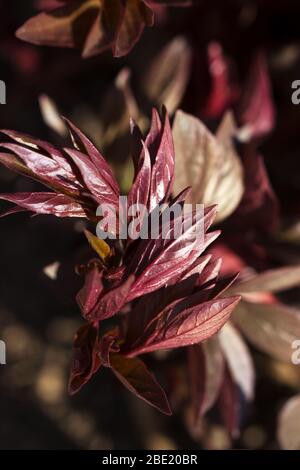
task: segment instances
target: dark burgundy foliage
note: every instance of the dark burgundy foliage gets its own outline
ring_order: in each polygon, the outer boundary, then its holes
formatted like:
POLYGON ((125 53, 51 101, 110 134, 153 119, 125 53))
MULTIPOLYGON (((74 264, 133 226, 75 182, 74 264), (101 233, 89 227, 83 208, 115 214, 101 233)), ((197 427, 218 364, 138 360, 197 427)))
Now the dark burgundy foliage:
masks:
POLYGON ((102 155, 86 137, 72 124, 68 122, 70 132, 73 142, 73 148, 67 148, 59 150, 46 142, 35 139, 30 136, 12 131, 2 130, 2 133, 9 137, 15 143, 2 143, 0 146, 11 153, 1 153, 1 162, 8 168, 42 183, 53 191, 52 193, 18 194, 14 195, 1 194, 1 198, 15 203, 23 209, 40 214, 51 214, 61 217, 95 217, 96 207, 102 203, 108 203, 118 207, 119 190, 114 177, 108 165, 102 155))
POLYGON ((102 52, 107 49, 111 49, 115 57, 120 57, 126 55, 138 41, 145 27, 154 25, 154 15, 153 8, 158 5, 177 6, 188 6, 192 5, 192 0, 58 0, 54 2, 40 2, 40 7, 45 11, 30 19, 16 32, 18 38, 35 44, 53 46, 75 48, 80 48, 83 57, 89 57, 102 52))
MULTIPOLYGON (((142 361, 136 357, 145 353, 199 344, 217 333, 228 319, 241 297, 237 295, 221 299, 225 286, 217 284, 221 261, 202 254, 219 234, 219 231, 207 233, 215 217, 216 206, 206 207, 202 218, 195 210, 176 217, 170 222, 169 237, 164 237, 166 221, 159 217, 159 229, 157 238, 122 240, 117 239, 109 244, 86 231, 87 239, 99 256, 80 269, 85 272, 85 282, 76 299, 86 323, 75 336, 69 390, 73 395, 96 373, 101 366, 111 368, 120 381, 133 393, 166 414, 171 413, 165 393, 142 361), (107 330, 102 322, 114 316, 115 327, 107 330), (205 233, 203 243, 195 237, 203 225, 205 233), (183 228, 176 238, 178 223, 183 228)), ((45 142, 11 131, 2 131, 15 143, 2 143, 5 153, 0 154, 1 161, 9 168, 34 179, 51 188, 52 192, 24 194, 0 195, 2 199, 15 203, 18 210, 28 210, 37 214, 51 214, 62 217, 84 217, 95 223, 97 219, 95 212, 98 204, 109 203, 117 210, 120 221, 128 215, 118 207, 119 187, 109 167, 101 154, 87 138, 70 122, 66 120, 72 139, 73 147, 60 150, 45 142)), ((135 173, 128 204, 143 204, 151 212, 164 202, 171 208, 176 202, 182 205, 189 190, 184 190, 176 197, 172 198, 175 156, 172 134, 168 116, 164 108, 162 118, 154 109, 149 132, 145 139, 136 125, 132 123, 135 173)), ((141 226, 150 224, 145 214, 141 226)))

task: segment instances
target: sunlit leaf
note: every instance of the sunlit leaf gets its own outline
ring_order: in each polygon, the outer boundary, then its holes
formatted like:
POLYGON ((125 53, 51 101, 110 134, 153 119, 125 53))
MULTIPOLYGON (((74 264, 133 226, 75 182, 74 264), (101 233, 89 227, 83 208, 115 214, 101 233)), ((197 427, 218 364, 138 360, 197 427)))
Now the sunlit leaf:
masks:
POLYGON ((226 323, 220 332, 219 337, 220 345, 225 357, 234 382, 239 389, 245 399, 248 401, 252 400, 254 395, 254 390, 255 378, 254 367, 249 350, 248 350, 247 346, 238 332, 230 323, 226 323))
MULTIPOLYGON (((136 345, 136 348, 132 354, 140 354, 157 350, 174 348, 192 345, 199 343, 209 338, 219 331, 224 324, 229 318, 240 299, 239 297, 230 297, 232 298, 218 299, 198 304, 188 307, 185 301, 179 302, 173 307, 168 309, 159 317, 154 331, 151 330, 149 337, 139 346, 136 345)), ((193 298, 189 297, 189 303, 192 303, 193 298)), ((147 338, 147 328, 145 334, 147 338)), ((194 294, 196 298, 198 294, 194 294)))
POLYGON ((293 351, 292 347, 292 343, 300 338, 300 313, 297 309, 278 303, 266 304, 249 302, 243 299, 237 307, 234 313, 233 319, 236 325, 249 341, 257 348, 273 357, 290 363, 293 351))
POLYGON ((221 221, 230 215, 237 207, 244 191, 242 166, 234 148, 232 140, 234 127, 231 115, 226 115, 215 138, 201 121, 194 117, 181 111, 177 111, 173 127, 176 158, 174 187, 176 192, 180 187, 193 186, 189 200, 196 203, 213 204, 218 204, 218 212, 216 221, 221 221))
POLYGON ((87 217, 80 204, 77 204, 71 199, 66 196, 43 192, 44 193, 26 193, 4 194, 0 194, 0 199, 11 202, 24 209, 40 214, 50 214, 59 217, 87 217))
POLYGON ((94 250, 99 256, 101 260, 105 262, 109 257, 111 252, 109 245, 103 240, 100 239, 87 230, 85 230, 85 234, 89 243, 94 250))

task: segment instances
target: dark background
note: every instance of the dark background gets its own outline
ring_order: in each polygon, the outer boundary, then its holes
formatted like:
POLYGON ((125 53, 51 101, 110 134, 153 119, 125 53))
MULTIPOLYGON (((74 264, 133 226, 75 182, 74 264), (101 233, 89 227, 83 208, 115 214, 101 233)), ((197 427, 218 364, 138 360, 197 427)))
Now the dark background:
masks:
MULTIPOLYGON (((226 448, 232 445, 222 425, 204 423, 197 436, 191 437, 185 427, 185 416, 180 413, 171 418, 164 417, 127 393, 107 370, 102 370, 76 397, 69 397, 66 391, 72 338, 81 321, 73 295, 82 281, 73 274, 73 266, 84 248, 83 223, 42 216, 35 218, 22 214, 0 220, 0 338, 7 343, 7 365, 0 367, 0 449, 124 449, 141 448, 156 449, 197 448, 202 446, 210 448, 226 448), (63 262, 63 269, 58 282, 51 281, 42 270, 56 261, 63 262)), ((0 79, 7 83, 7 104, 0 107, 0 127, 17 129, 59 143, 57 136, 43 123, 38 102, 40 93, 48 94, 66 115, 87 123, 97 141, 97 120, 105 95, 118 71, 125 65, 132 69, 133 88, 138 87, 139 78, 148 61, 176 34, 183 34, 193 47, 194 59, 193 73, 182 107, 199 115, 208 77, 199 65, 209 40, 221 41, 226 53, 235 61, 238 73, 243 78, 247 75, 249 62, 257 49, 264 49, 268 59, 277 114, 276 128, 262 146, 272 182, 279 196, 282 207, 299 214, 300 175, 299 168, 299 127, 300 109, 291 104, 291 82, 300 78, 300 6, 298 1, 202 1, 195 10, 173 10, 162 22, 146 32, 132 53, 124 59, 113 59, 109 53, 83 61, 77 51, 32 46, 14 39, 14 31, 35 12, 33 1, 0 1, 0 79), (189 97, 189 90, 193 90, 196 82, 200 95, 189 97), (241 15, 245 15, 250 21, 240 22, 241 15)), ((276 448, 275 429, 277 411, 294 389, 299 390, 299 375, 253 350, 257 371, 257 397, 244 424, 240 439, 233 443, 233 447, 276 448)), ((37 184, 0 168, 0 192, 32 191, 37 184)), ((122 156, 108 148, 107 152, 120 174, 122 156)), ((127 157, 126 145, 123 153, 127 157)))

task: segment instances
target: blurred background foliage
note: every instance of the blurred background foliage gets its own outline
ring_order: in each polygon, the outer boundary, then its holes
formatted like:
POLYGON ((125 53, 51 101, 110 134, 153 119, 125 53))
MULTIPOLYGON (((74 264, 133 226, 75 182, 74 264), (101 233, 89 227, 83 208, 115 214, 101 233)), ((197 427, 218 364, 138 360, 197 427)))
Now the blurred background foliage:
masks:
MULTIPOLYGON (((300 108, 291 104, 291 82, 300 77, 300 31, 298 25, 300 6, 296 0, 198 1, 193 9, 159 9, 155 27, 147 29, 131 53, 123 59, 113 59, 110 52, 82 61, 78 51, 34 46, 16 39, 13 32, 27 19, 35 13, 39 2, 1 2, 0 61, 0 78, 7 83, 7 105, 0 107, 0 127, 24 131, 59 144, 66 140, 65 130, 56 110, 70 118, 93 138, 111 162, 124 191, 128 190, 133 172, 128 161, 129 150, 128 131, 129 115, 133 116, 143 129, 147 128, 152 106, 165 102, 171 115, 179 107, 203 120, 214 131, 225 109, 236 106, 243 86, 250 74, 251 66, 258 52, 265 56, 270 78, 276 121, 271 133, 259 142, 259 151, 263 153, 271 182, 276 193, 284 216, 273 249, 275 261, 284 265, 300 261, 300 225, 299 128, 300 108), (213 86, 222 91, 221 99, 211 102, 213 86), (226 67, 228 89, 218 67, 226 67), (215 79, 221 75, 223 79, 220 83, 215 79)), ((73 335, 80 324, 80 316, 73 296, 82 282, 73 272, 73 266, 86 249, 83 235, 84 223, 52 218, 47 216, 38 218, 20 215, 1 221, 0 337, 7 343, 7 365, 0 368, 0 448, 71 449, 139 448, 156 449, 197 448, 277 448, 276 425, 278 413, 288 398, 300 392, 300 368, 266 356, 251 346, 257 378, 255 399, 244 419, 241 434, 233 442, 224 428, 213 415, 203 419, 196 430, 189 432, 189 418, 187 409, 170 418, 164 417, 129 395, 105 369, 75 397, 67 396, 67 383, 73 335), (63 267, 57 272, 58 263, 63 267)), ((166 358, 159 356, 150 359, 157 374, 163 373, 168 379, 167 388, 178 381, 180 371, 174 364, 181 364, 181 352, 176 352, 166 358)), ((0 168, 1 192, 33 191, 37 184, 0 168)), ((300 306, 299 289, 294 289, 281 298, 294 306, 300 306)), ((247 248, 253 248, 249 239, 247 248)))

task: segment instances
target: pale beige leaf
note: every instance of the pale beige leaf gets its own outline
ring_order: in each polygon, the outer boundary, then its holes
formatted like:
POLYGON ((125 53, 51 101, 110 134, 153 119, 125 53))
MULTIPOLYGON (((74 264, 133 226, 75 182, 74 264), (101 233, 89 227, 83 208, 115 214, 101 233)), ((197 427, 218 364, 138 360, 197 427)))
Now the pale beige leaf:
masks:
POLYGON ((129 131, 129 127, 130 117, 137 121, 138 121, 140 114, 130 83, 131 74, 129 68, 123 68, 118 74, 113 83, 110 87, 103 99, 100 111, 101 121, 101 139, 102 145, 107 146, 111 144, 129 131))
POLYGON ((43 12, 30 19, 22 26, 17 30, 16 35, 19 39, 33 43, 51 46, 68 47, 76 47, 81 42, 94 18, 96 17, 100 7, 100 0, 77 0, 64 4, 53 11, 49 11, 43 12), (75 24, 78 37, 74 34, 75 24))
POLYGON ((169 44, 161 52, 150 65, 145 74, 142 82, 143 90, 150 102, 159 106, 164 104, 168 110, 169 114, 173 114, 179 105, 185 92, 190 73, 191 57, 191 51, 189 46, 185 39, 181 37, 177 37, 169 44))
POLYGON ((289 289, 300 285, 300 265, 296 265, 265 271, 255 275, 237 284, 230 288, 230 293, 239 293, 264 292, 274 292, 274 293, 289 289))
POLYGON ((281 448, 285 450, 300 450, 300 394, 287 401, 280 413, 278 421, 278 438, 281 448))
POLYGON ((292 359, 294 341, 300 340, 300 313, 297 309, 289 307, 279 303, 275 304, 253 303, 243 299, 236 308, 232 317, 235 324, 252 344, 260 350, 277 359, 291 363, 292 359))
POLYGON ((243 174, 242 166, 233 144, 232 139, 235 128, 231 114, 226 114, 215 137, 200 120, 182 111, 177 111, 174 122, 173 129, 176 157, 174 189, 176 193, 188 186, 192 186, 189 202, 209 204, 218 204, 218 214, 215 222, 223 220, 229 216, 238 206, 244 191, 243 174))
POLYGON ((286 242, 291 244, 300 245, 300 221, 297 221, 287 227, 280 230, 275 235, 276 240, 283 242, 286 242))
POLYGON ((63 137, 66 137, 68 134, 68 130, 66 125, 60 114, 58 109, 55 103, 49 96, 43 94, 39 96, 39 104, 42 116, 45 123, 49 128, 63 137))
POLYGON ((61 263, 57 261, 48 265, 43 268, 43 272, 46 276, 52 280, 57 280, 58 274, 58 273, 61 263))
POLYGON ((254 395, 255 375, 254 366, 247 346, 238 331, 229 323, 226 323, 219 333, 219 339, 221 347, 225 356, 233 379, 248 401, 252 400, 254 395))
POLYGON ((203 415, 213 406, 216 400, 221 386, 223 374, 224 366, 224 359, 221 352, 220 345, 217 335, 209 339, 203 343, 203 349, 205 356, 206 365, 205 390, 205 394, 204 399, 202 404, 201 413, 203 415))
POLYGON ((189 366, 194 422, 198 422, 198 419, 204 415, 216 402, 222 382, 224 370, 224 359, 217 336, 214 336, 205 342, 191 346, 188 349, 189 366))

